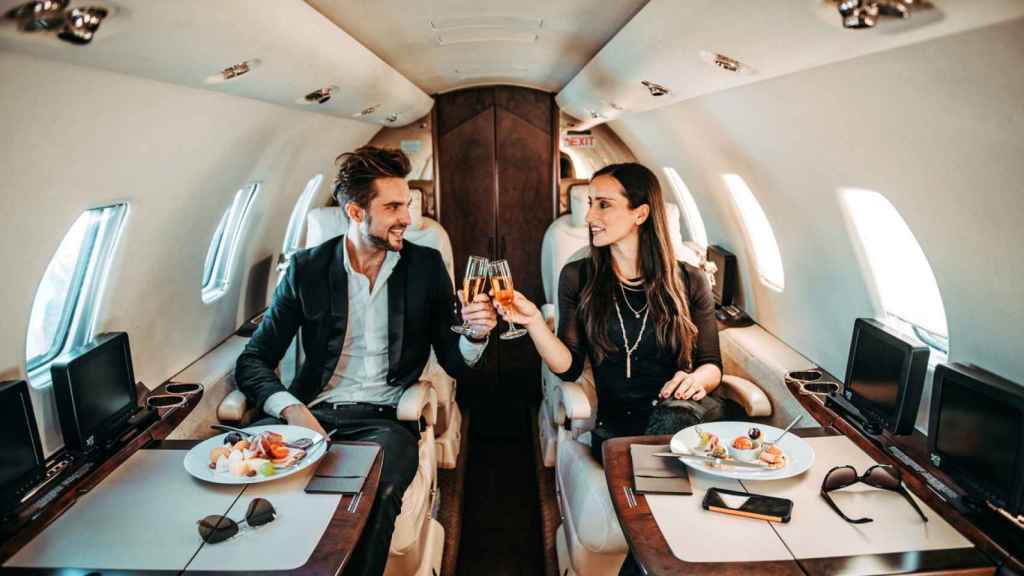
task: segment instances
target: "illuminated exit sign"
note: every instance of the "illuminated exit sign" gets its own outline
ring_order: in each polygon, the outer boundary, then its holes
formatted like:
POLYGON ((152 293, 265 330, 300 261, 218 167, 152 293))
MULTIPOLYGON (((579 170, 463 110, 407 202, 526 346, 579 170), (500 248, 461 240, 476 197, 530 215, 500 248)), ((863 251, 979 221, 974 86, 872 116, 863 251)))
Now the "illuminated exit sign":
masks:
POLYGON ((595 144, 595 138, 589 131, 575 132, 567 132, 562 138, 562 148, 593 148, 595 144))

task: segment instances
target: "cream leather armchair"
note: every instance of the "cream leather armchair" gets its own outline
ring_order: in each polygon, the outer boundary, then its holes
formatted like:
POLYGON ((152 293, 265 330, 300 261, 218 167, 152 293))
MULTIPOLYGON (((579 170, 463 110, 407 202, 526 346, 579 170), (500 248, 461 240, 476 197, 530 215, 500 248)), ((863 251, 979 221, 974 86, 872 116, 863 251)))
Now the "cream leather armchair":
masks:
MULTIPOLYGON (((559 389, 558 401, 560 417, 567 424, 561 428, 557 452, 556 479, 559 504, 563 521, 556 534, 556 545, 560 574, 594 576, 617 575, 628 549, 611 501, 603 468, 590 454, 590 434, 597 412, 597 393, 591 378, 582 378, 573 382, 563 382, 559 389)), ((765 418, 771 415, 772 407, 765 393, 756 385, 742 378, 725 375, 720 386, 724 397, 742 408, 748 418, 765 418)))

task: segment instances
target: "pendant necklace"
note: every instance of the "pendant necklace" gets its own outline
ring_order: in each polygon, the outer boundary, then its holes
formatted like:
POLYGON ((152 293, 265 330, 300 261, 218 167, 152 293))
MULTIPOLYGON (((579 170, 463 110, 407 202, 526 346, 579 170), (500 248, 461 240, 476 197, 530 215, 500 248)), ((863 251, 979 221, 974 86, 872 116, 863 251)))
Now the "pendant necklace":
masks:
POLYGON ((627 380, 631 378, 631 358, 632 354, 638 347, 642 339, 648 318, 649 313, 649 309, 644 312, 642 325, 636 340, 632 346, 629 345, 628 339, 626 331, 618 302, 618 298, 615 298, 615 306, 622 333, 624 343, 626 347, 626 376, 627 380))
MULTIPOLYGON (((638 309, 634 309, 630 303, 625 291, 626 289, 622 282, 619 282, 620 289, 622 293, 623 299, 627 306, 637 319, 639 319, 641 314, 648 308, 648 303, 645 296, 645 302, 643 306, 638 309)), ((639 290, 631 288, 630 291, 644 291, 641 289, 639 290)))

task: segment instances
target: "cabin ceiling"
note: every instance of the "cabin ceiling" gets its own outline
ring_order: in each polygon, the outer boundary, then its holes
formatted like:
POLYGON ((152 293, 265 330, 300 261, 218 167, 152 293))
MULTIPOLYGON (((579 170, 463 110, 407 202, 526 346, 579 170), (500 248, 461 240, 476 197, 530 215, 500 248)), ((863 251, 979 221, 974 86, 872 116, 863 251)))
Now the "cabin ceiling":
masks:
POLYGON ((393 0, 307 0, 307 2, 430 95, 470 86, 485 84, 510 84, 527 86, 551 92, 560 91, 612 37, 646 4, 648 0, 617 0, 613 2, 597 2, 593 0, 429 0, 425 1, 393 0))
MULTIPOLYGON (((43 32, 21 33, 11 19, 0 17, 0 48, 36 56, 175 84, 251 98, 291 108, 385 125, 405 125, 422 117, 433 107, 431 98, 394 69, 301 0, 269 0, 255 3, 242 0, 181 0, 163 1, 141 0, 71 0, 69 7, 102 5, 112 11, 88 46, 74 46, 43 32), (208 79, 229 66, 256 59, 261 63, 246 74, 222 83, 210 83, 208 79), (307 93, 333 85, 337 87, 328 103, 307 105, 302 99, 307 93), (359 116, 362 110, 376 105, 374 112, 359 116)), ((0 0, 1 15, 25 0, 0 0)), ((54 86, 57 90, 75 89, 71 86, 54 86)))
POLYGON ((752 2, 748 0, 651 0, 556 96, 561 109, 582 121, 575 127, 583 128, 635 112, 654 109, 706 94, 970 30, 1024 16, 1024 3, 1019 0, 931 0, 935 7, 914 13, 908 20, 882 20, 874 29, 843 29, 834 3, 823 0, 791 0, 771 2, 752 2), (724 54, 752 68, 750 73, 730 73, 701 58, 701 51, 724 54), (641 83, 646 80, 660 84, 671 92, 656 97, 641 83))

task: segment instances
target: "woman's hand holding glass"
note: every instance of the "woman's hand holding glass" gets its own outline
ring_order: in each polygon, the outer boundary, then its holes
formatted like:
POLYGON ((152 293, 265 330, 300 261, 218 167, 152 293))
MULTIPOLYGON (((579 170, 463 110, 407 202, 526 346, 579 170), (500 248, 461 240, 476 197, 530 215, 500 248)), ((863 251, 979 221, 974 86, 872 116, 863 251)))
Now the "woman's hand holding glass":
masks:
MULTIPOLYGON (((529 328, 531 324, 544 321, 543 316, 539 309, 527 298, 521 293, 517 291, 513 291, 515 296, 510 304, 504 305, 494 297, 493 304, 505 321, 525 326, 529 328)), ((493 289, 491 293, 493 297, 493 289)))

